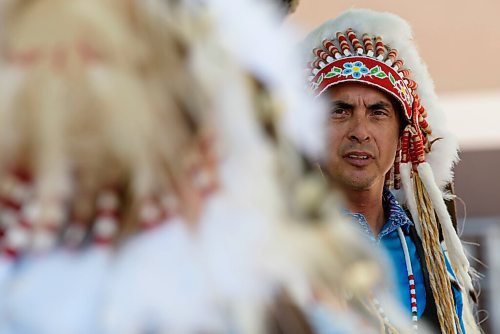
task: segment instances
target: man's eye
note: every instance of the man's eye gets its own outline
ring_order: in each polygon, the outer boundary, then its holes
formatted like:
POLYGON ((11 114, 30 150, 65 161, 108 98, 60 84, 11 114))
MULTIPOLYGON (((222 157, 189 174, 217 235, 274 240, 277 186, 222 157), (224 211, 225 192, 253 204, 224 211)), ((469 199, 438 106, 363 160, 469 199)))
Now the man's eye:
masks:
POLYGON ((374 110, 372 114, 375 116, 379 116, 382 117, 387 116, 390 114, 385 110, 374 110))
POLYGON ((335 108, 331 110, 331 114, 330 112, 332 118, 336 118, 345 116, 349 113, 348 112, 346 109, 342 108, 335 108))

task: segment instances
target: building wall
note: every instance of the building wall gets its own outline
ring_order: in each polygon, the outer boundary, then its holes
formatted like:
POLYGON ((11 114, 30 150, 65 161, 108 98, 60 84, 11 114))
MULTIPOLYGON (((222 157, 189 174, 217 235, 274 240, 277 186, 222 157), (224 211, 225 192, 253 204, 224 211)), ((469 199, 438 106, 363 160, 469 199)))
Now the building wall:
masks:
POLYGON ((469 150, 465 151, 460 154, 461 161, 457 165, 455 169, 455 190, 460 199, 457 203, 457 210, 460 217, 482 218, 489 217, 500 217, 500 149, 491 149, 487 150, 469 150))
POLYGON ((500 333, 500 305, 497 301, 499 300, 500 274, 500 197, 498 193, 500 186, 500 178, 497 174, 500 168, 500 149, 483 149, 479 150, 466 150, 460 154, 461 160, 455 169, 455 190, 458 198, 456 202, 459 222, 459 230, 462 234, 462 239, 468 242, 467 247, 473 267, 482 275, 479 280, 480 292, 479 317, 484 320, 482 327, 486 333, 500 333))

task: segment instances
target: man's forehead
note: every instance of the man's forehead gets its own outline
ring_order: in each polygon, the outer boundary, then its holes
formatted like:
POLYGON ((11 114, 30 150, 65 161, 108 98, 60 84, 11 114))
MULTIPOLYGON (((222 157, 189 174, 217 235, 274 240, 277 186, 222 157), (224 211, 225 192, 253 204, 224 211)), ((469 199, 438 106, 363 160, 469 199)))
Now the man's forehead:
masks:
MULTIPOLYGON (((404 120, 403 109, 401 102, 388 93, 376 87, 365 84, 354 82, 346 82, 330 87, 325 93, 331 103, 345 103, 354 106, 362 104, 367 107, 382 103, 384 104, 397 115, 399 121, 404 120)), ((403 126, 407 123, 405 121, 400 125, 403 126)))
POLYGON ((329 88, 326 95, 327 95, 330 101, 340 101, 352 103, 356 103, 361 101, 368 104, 378 103, 382 102, 387 104, 392 105, 394 101, 387 93, 377 88, 362 84, 356 83, 343 83, 329 88))

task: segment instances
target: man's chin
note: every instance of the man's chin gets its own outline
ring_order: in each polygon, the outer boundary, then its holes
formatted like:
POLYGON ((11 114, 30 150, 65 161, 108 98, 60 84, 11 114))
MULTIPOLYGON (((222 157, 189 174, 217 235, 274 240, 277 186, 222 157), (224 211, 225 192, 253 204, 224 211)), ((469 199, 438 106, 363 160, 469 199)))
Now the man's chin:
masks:
POLYGON ((359 190, 359 191, 371 189, 375 183, 375 178, 367 176, 362 177, 358 176, 342 176, 344 177, 340 177, 336 178, 336 182, 343 188, 349 189, 352 190, 359 190))
POLYGON ((353 181, 346 184, 346 188, 347 187, 352 190, 362 191, 371 189, 373 185, 373 182, 361 181, 353 181))

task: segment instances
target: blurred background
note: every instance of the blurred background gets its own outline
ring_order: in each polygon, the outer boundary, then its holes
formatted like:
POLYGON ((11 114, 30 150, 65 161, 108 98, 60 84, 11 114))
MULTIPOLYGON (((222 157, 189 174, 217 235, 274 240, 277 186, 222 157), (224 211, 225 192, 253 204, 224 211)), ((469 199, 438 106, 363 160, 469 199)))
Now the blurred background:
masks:
POLYGON ((480 316, 484 333, 500 333, 500 63, 500 17, 500 0, 479 0, 458 3, 452 0, 425 1, 321 0, 301 0, 297 10, 288 20, 299 28, 297 33, 303 36, 323 22, 349 8, 368 8, 396 13, 408 21, 413 28, 415 40, 433 78, 452 131, 457 135, 461 147, 460 162, 455 169, 455 191, 458 196, 457 203, 459 226, 463 239, 469 243, 467 248, 473 258, 473 266, 481 273, 480 316))

